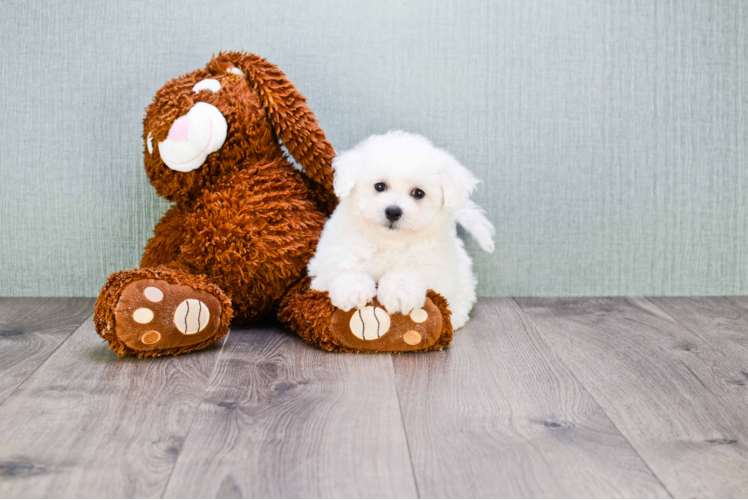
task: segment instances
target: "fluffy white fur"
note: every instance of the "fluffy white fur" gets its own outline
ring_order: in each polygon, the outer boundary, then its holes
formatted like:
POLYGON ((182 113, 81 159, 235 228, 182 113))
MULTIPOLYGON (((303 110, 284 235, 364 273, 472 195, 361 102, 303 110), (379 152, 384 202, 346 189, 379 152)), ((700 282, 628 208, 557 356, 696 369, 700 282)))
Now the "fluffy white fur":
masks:
POLYGON ((483 250, 492 253, 494 228, 481 209, 468 199, 479 181, 449 153, 435 147, 424 137, 400 131, 372 136, 334 159, 334 190, 341 201, 325 226, 314 257, 308 266, 312 289, 328 292, 334 306, 345 311, 364 307, 375 295, 388 312, 405 314, 424 305, 427 289, 434 289, 449 301, 454 329, 462 327, 469 318, 469 313, 476 300, 475 289, 477 281, 472 272, 472 262, 456 232, 456 221, 476 238, 483 250), (392 220, 392 210, 396 206, 403 214, 396 220, 392 220), (426 194, 419 200, 416 188, 426 194), (390 207, 390 219, 385 213, 390 207))

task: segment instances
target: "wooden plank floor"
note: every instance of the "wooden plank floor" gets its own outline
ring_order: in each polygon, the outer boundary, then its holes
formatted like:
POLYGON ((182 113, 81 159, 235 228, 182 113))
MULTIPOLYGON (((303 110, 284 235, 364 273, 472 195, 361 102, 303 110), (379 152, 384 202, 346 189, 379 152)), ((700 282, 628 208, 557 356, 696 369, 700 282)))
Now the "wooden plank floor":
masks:
POLYGON ((235 328, 223 342, 205 350, 178 357, 143 360, 116 357, 92 330, 92 299, 0 299, 0 497, 748 497, 748 299, 740 297, 703 298, 662 298, 482 299, 450 348, 442 352, 392 355, 330 354, 309 346, 274 323, 235 328))

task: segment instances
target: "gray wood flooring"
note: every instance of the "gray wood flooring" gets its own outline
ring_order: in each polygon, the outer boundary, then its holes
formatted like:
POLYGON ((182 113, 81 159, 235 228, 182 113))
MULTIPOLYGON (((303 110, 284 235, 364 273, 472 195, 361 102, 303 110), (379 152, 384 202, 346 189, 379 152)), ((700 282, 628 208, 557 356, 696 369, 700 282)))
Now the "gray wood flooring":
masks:
POLYGON ((223 342, 198 353, 148 360, 117 358, 95 334, 91 318, 93 299, 0 299, 0 497, 659 497, 748 497, 748 297, 703 298, 501 298, 480 300, 466 328, 457 332, 450 349, 432 353, 388 355, 331 354, 309 346, 273 322, 234 328, 223 342))

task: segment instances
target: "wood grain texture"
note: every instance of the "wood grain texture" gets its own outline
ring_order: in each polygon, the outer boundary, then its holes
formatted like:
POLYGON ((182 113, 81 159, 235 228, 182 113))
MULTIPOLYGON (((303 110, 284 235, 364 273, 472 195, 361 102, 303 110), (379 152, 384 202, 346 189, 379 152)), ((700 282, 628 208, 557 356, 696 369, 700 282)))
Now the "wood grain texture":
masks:
POLYGON ((411 497, 417 495, 400 414, 389 355, 365 355, 329 353, 306 345, 299 338, 275 325, 269 324, 260 329, 232 330, 166 491, 166 497, 411 497))
POLYGON ((728 384, 741 387, 748 386, 748 297, 659 297, 647 299, 672 317, 678 322, 693 333, 701 338, 742 368, 735 378, 726 381, 728 384))
POLYGON ((682 326, 650 302, 640 298, 558 299, 533 298, 517 300, 546 340, 592 395, 670 492, 677 497, 743 497, 748 495, 748 422, 746 416, 748 397, 745 387, 730 382, 742 376, 741 367, 702 338, 682 326))
POLYGON ((94 298, 0 298, 0 404, 70 336, 93 311, 94 298))
POLYGON ((467 326, 458 332, 449 350, 434 353, 393 356, 400 400, 419 491, 422 497, 668 497, 667 492, 587 392, 546 344, 512 299, 481 299, 477 305, 467 326))
POLYGON ((0 497, 161 497, 221 348, 214 347, 188 355, 143 360, 116 357, 94 332, 93 322, 89 319, 30 377, 0 407, 0 497))

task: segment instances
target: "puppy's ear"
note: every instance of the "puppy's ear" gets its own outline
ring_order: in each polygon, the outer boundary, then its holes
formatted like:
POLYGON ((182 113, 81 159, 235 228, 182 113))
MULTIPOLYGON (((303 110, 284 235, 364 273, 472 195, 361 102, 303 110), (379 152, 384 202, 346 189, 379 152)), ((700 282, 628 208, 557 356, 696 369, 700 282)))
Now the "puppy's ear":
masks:
POLYGON ((463 166, 450 154, 443 150, 438 150, 441 163, 442 163, 442 181, 443 207, 449 211, 455 211, 463 207, 467 202, 471 194, 479 182, 471 172, 463 166))
POLYGON ((339 155, 334 158, 332 164, 334 175, 333 185, 335 194, 338 198, 342 199, 348 196, 356 184, 358 174, 361 168, 362 157, 360 152, 355 148, 339 155))
POLYGON ((304 169, 305 175, 311 182, 312 187, 317 193, 327 212, 331 213, 337 202, 333 193, 331 161, 335 153, 312 112, 306 104, 306 100, 298 91, 282 71, 264 59, 253 54, 237 52, 220 53, 216 61, 230 63, 242 71, 252 87, 257 90, 264 106, 267 111, 267 115, 277 137, 286 147, 288 151, 304 169))

